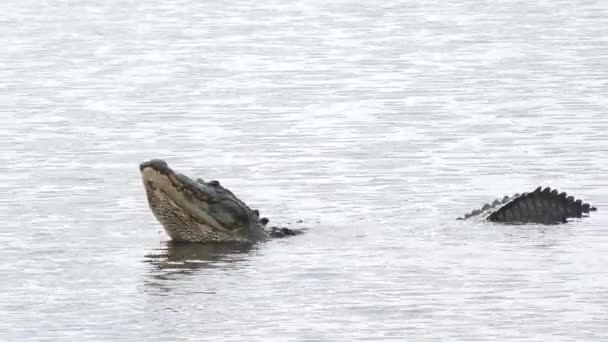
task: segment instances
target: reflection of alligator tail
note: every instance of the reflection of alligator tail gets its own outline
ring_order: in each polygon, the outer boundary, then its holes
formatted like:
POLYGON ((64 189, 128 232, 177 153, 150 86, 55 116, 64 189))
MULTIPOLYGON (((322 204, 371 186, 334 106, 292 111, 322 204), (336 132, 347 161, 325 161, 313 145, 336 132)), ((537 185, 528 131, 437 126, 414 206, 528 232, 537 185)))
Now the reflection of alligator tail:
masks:
POLYGON ((544 189, 538 187, 532 192, 520 194, 516 194, 510 197, 506 196, 501 200, 497 199, 493 203, 484 205, 481 209, 477 209, 464 215, 460 220, 465 220, 471 218, 475 218, 494 222, 509 223, 532 223, 549 224, 566 223, 568 218, 579 218, 588 215, 590 211, 596 211, 596 208, 587 203, 583 203, 580 199, 576 200, 572 196, 568 196, 565 192, 560 193, 556 190, 552 190, 548 187, 544 189))

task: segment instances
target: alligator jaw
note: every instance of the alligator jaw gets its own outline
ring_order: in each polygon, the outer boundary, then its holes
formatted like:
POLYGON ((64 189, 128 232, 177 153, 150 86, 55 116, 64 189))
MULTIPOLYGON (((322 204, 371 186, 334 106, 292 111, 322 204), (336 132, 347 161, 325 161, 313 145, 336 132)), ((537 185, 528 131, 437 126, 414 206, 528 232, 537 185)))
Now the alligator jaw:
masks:
MULTIPOLYGON (((182 210, 187 211, 192 215, 196 215, 210 229, 220 229, 221 227, 216 221, 193 203, 191 195, 185 190, 185 186, 177 177, 177 176, 168 166, 164 161, 154 160, 139 165, 146 190, 150 196, 150 191, 154 192, 158 195, 162 195, 166 196, 168 200, 172 202, 173 206, 182 210)), ((199 205, 205 205, 202 201, 199 205)))
POLYGON ((175 173, 163 160, 154 159, 140 164, 140 169, 143 183, 146 190, 149 206, 154 215, 163 226, 170 238, 175 241, 204 242, 252 242, 265 238, 267 235, 258 223, 257 212, 251 210, 228 190, 220 186, 218 182, 194 181, 184 175, 175 173))

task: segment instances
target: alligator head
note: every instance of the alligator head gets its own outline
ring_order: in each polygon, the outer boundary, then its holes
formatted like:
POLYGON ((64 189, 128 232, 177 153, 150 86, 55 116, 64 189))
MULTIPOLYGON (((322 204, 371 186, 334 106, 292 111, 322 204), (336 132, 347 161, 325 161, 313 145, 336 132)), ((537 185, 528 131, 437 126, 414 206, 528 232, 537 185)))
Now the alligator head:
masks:
POLYGON ((193 180, 185 175, 174 172, 164 160, 154 159, 139 164, 143 182, 147 195, 149 207, 156 218, 162 225, 172 241, 205 242, 243 242, 250 243, 264 239, 272 234, 265 232, 264 227, 268 220, 264 218, 260 219, 258 211, 252 210, 229 190, 221 186, 218 181, 213 181, 206 182, 201 179, 193 180))

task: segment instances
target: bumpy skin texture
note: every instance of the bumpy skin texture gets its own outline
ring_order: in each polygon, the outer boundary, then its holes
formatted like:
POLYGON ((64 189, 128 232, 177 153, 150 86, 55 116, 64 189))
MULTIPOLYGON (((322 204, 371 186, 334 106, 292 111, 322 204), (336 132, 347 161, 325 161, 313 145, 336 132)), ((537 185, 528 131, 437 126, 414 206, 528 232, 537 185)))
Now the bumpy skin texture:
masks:
POLYGON ((539 187, 530 193, 516 194, 510 197, 506 196, 501 200, 496 200, 491 204, 486 204, 481 208, 466 214, 461 219, 467 219, 476 218, 493 222, 517 224, 533 223, 542 224, 557 224, 567 222, 569 218, 579 218, 584 216, 588 216, 589 212, 598 210, 589 204, 575 199, 564 192, 560 193, 556 190, 552 190, 548 187, 544 189, 539 187))
POLYGON ((161 223, 171 240, 178 242, 227 242, 252 243, 272 237, 282 237, 296 235, 297 231, 279 227, 273 227, 266 229, 268 218, 260 218, 258 211, 250 208, 229 190, 221 186, 219 182, 214 180, 206 182, 201 179, 193 180, 182 174, 175 173, 164 160, 154 159, 140 164, 140 170, 150 209, 157 220, 161 223))

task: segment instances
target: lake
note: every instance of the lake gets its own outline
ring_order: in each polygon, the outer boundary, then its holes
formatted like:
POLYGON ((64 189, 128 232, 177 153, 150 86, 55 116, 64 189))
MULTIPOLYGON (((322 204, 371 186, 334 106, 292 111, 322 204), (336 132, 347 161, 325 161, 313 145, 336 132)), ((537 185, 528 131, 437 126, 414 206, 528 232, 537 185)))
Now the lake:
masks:
POLYGON ((608 164, 608 3, 601 1, 386 1, 148 1, 7 1, 1 4, 0 42, 4 52, 0 56, 0 220, 3 224, 0 275, 0 341, 487 341, 603 341, 608 335, 608 164), (276 224, 308 227, 306 234, 262 243, 246 249, 222 249, 199 245, 173 246, 149 210, 139 172, 139 163, 150 158, 164 158, 172 168, 193 177, 215 179, 276 224), (598 207, 591 217, 556 226, 521 225, 512 226, 454 220, 461 215, 504 195, 530 191, 540 185, 561 189, 598 207))

